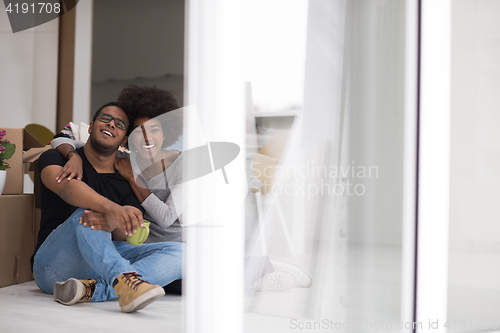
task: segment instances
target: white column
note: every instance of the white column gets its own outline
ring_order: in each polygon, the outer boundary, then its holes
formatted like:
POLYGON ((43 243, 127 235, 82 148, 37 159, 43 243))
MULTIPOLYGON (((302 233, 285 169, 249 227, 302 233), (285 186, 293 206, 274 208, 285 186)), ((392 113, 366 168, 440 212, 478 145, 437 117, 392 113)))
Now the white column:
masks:
POLYGON ((75 29, 75 49, 74 72, 73 114, 72 121, 77 124, 82 121, 89 124, 92 110, 90 110, 91 100, 91 85, 92 69, 91 65, 92 55, 92 50, 93 0, 84 0, 79 2, 74 10, 76 10, 75 29))
MULTIPOLYGON (((232 170, 245 170, 245 142, 246 128, 245 117, 244 84, 240 75, 241 47, 241 36, 239 29, 241 22, 239 2, 228 0, 186 0, 185 105, 196 107, 203 132, 207 141, 226 141, 238 144, 241 149, 238 158, 229 164, 226 170, 229 181, 226 186, 220 170, 214 172, 215 185, 213 189, 197 188, 193 191, 189 184, 184 185, 184 198, 187 210, 183 211, 187 249, 186 254, 186 268, 184 293, 186 298, 185 319, 186 332, 195 332, 234 333, 243 332, 243 306, 244 210, 244 196, 238 195, 221 200, 223 196, 221 192, 227 186, 234 186, 238 179, 232 170), (215 217, 202 221, 196 220, 197 208, 206 207, 207 200, 211 202, 215 217), (200 194, 209 192, 206 196, 200 194)), ((201 136, 188 129, 184 137, 187 147, 201 136)), ((188 128, 197 120, 188 116, 188 128)))
POLYGON ((418 206, 418 249, 417 272, 417 321, 422 323, 423 328, 416 331, 446 332, 445 324, 447 316, 447 295, 448 283, 447 279, 448 253, 449 196, 450 162, 450 127, 451 45, 451 0, 422 0, 421 23, 421 37, 420 104, 419 157, 418 206), (438 321, 438 328, 429 325, 438 321))

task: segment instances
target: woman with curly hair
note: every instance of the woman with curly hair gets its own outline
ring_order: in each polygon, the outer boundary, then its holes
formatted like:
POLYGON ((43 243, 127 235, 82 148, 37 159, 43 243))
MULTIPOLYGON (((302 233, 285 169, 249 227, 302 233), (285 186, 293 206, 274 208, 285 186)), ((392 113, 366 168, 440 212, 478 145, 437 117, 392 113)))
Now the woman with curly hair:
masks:
MULTIPOLYGON (((150 235, 145 242, 182 241, 182 212, 177 210, 175 203, 182 201, 182 186, 174 186, 182 183, 182 152, 164 149, 175 143, 182 134, 183 124, 181 113, 172 111, 180 108, 172 92, 154 87, 141 87, 130 85, 123 89, 118 98, 118 104, 127 114, 130 120, 128 146, 136 158, 131 162, 128 155, 122 154, 115 160, 115 168, 129 183, 145 211, 144 218, 150 221, 150 235), (137 173, 138 177, 134 177, 134 169, 137 173), (167 113, 167 117, 158 117, 167 113), (167 122, 159 120, 168 118, 167 122)), ((303 270, 296 266, 269 260, 269 257, 246 257, 246 283, 252 290, 271 291, 285 290, 294 287, 309 287, 312 282, 311 276, 303 270)), ((82 179, 81 162, 76 154, 70 154, 69 159, 58 178, 60 182, 67 177, 69 181, 73 178, 82 179)), ((67 139, 57 138, 50 144, 66 157, 75 146, 84 145, 67 139)), ((100 213, 87 211, 82 221, 98 230, 103 228, 105 217, 100 213)), ((175 281, 164 288, 166 292, 180 293, 180 281, 175 281)))
MULTIPOLYGON (((159 124, 154 118, 179 108, 173 92, 155 87, 129 85, 122 90, 118 97, 118 106, 127 113, 131 125, 128 129, 128 136, 136 128, 146 123, 145 130, 151 144, 147 151, 137 145, 130 144, 134 141, 129 139, 130 148, 138 152, 136 160, 143 176, 135 178, 128 152, 120 151, 115 162, 115 168, 129 183, 146 212, 144 218, 152 222, 150 226, 150 235, 146 242, 150 243, 162 241, 182 241, 182 231, 179 219, 181 214, 175 210, 174 198, 182 198, 182 186, 176 186, 173 194, 170 190, 171 186, 165 189, 164 182, 164 177, 158 177, 163 171, 166 175, 170 184, 182 184, 182 159, 181 152, 177 150, 166 150, 165 148, 175 143, 182 134, 182 117, 177 113, 173 113, 169 118, 169 124, 159 124), (151 154, 155 155, 157 160, 162 160, 163 164, 157 163, 151 165, 147 158, 151 154)), ((86 144, 68 138, 58 137, 51 142, 51 146, 69 159, 58 178, 59 183, 65 178, 69 180, 74 178, 79 179, 83 178, 82 164, 78 154, 70 154, 73 150, 86 144)), ((85 220, 102 220, 97 217, 98 213, 93 212, 87 214, 85 220)), ((93 227, 98 230, 103 226, 98 224, 93 227)), ((94 122, 98 114, 97 112, 94 116, 94 122)))

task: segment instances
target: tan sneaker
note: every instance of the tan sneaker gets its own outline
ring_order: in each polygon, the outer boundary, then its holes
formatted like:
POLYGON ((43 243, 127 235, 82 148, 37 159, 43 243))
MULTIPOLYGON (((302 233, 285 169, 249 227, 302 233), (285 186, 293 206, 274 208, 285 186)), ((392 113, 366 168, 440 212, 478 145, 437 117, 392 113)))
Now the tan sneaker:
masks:
POLYGON ((63 282, 56 282, 54 286, 54 300, 61 303, 65 305, 72 305, 79 302, 89 302, 91 299, 95 290, 96 280, 78 280, 74 278, 71 278, 63 282))
POLYGON ((139 310, 165 295, 163 288, 157 285, 152 285, 138 277, 142 277, 136 273, 125 273, 119 276, 118 276, 113 285, 116 294, 119 298, 119 303, 122 312, 134 312, 139 310))

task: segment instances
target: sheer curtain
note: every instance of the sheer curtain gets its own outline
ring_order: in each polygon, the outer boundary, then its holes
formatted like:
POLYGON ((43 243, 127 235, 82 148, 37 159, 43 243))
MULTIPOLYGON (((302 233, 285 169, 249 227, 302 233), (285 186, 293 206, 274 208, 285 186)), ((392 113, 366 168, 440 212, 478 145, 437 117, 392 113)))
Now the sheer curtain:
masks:
MULTIPOLYGON (((225 15, 232 15, 236 6, 223 1, 188 1, 188 55, 187 104, 196 102, 202 124, 208 124, 208 135, 226 130, 216 122, 235 128, 241 123, 228 121, 237 112, 242 112, 241 133, 245 133, 245 99, 227 114, 218 113, 213 109, 218 98, 228 98, 227 91, 236 92, 222 80, 211 80, 221 73, 232 79, 237 78, 230 71, 238 66, 231 57, 240 56, 242 71, 252 68, 266 75, 250 77, 247 87, 246 110, 255 111, 258 136, 268 138, 269 132, 259 131, 264 111, 273 111, 281 117, 275 124, 292 114, 294 118, 279 162, 274 168, 273 184, 263 203, 263 219, 256 218, 257 205, 247 198, 245 217, 248 229, 246 254, 252 256, 266 255, 272 260, 292 264, 308 272, 314 280, 310 288, 292 288, 283 292, 257 292, 244 296, 241 282, 225 285, 232 295, 219 299, 215 287, 222 271, 233 278, 242 276, 216 265, 211 266, 201 259, 223 253, 215 249, 213 241, 227 245, 225 251, 237 251, 224 258, 234 260, 237 253, 242 255, 232 266, 242 270, 243 254, 237 242, 228 242, 221 238, 195 236, 196 245, 189 244, 193 258, 188 252, 187 288, 195 288, 187 298, 188 320, 198 320, 197 324, 188 324, 192 331, 206 323, 205 331, 210 331, 223 316, 217 312, 227 308, 227 302, 239 302, 225 314, 239 331, 240 318, 248 331, 289 331, 309 323, 326 323, 323 329, 334 331, 338 325, 350 331, 372 331, 374 323, 389 323, 393 329, 400 321, 402 260, 403 170, 405 55, 405 2, 394 0, 345 1, 318 0, 307 2, 307 23, 302 34, 291 28, 283 29, 290 21, 284 2, 274 16, 274 24, 266 33, 280 38, 269 44, 256 28, 254 38, 230 39, 246 20, 237 22, 238 15, 225 22, 233 24, 231 33, 223 32, 225 15), (288 34, 295 34, 298 53, 305 52, 305 61, 289 68, 289 80, 303 86, 303 97, 287 99, 282 74, 277 68, 283 65, 273 48, 285 47, 288 34), (259 49, 256 58, 237 52, 259 49), (211 304, 217 304, 218 310, 202 311, 211 304), (286 108, 294 104, 302 109, 292 112, 286 108), (275 82, 271 87, 261 82, 275 82), (197 276, 189 276, 190 268, 197 276), (222 269, 205 276, 211 270, 222 269)), ((274 7, 256 1, 257 11, 246 11, 254 25, 264 25, 274 7)), ((211 263, 222 259, 212 257, 211 263)))

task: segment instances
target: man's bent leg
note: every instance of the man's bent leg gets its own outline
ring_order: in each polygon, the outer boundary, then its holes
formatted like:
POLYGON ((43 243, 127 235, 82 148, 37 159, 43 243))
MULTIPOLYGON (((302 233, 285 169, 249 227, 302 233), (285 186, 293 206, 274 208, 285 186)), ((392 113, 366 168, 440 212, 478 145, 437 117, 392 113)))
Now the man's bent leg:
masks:
POLYGON ((34 274, 37 285, 46 292, 53 293, 54 282, 61 282, 70 278, 83 279, 97 279, 96 288, 91 301, 103 301, 114 297, 113 282, 116 277, 123 273, 136 271, 128 261, 122 258, 111 241, 111 234, 104 231, 93 230, 80 224, 79 219, 84 213, 84 209, 78 209, 66 221, 50 234, 37 252, 34 263, 34 274))
MULTIPOLYGON (((52 295, 55 282, 61 282, 73 277, 79 279, 93 279, 98 277, 97 273, 86 263, 79 250, 76 237, 73 226, 68 219, 50 234, 40 247, 35 255, 33 269, 35 281, 40 289, 52 295)), ((78 209, 70 218, 70 219, 78 214, 78 209)))

